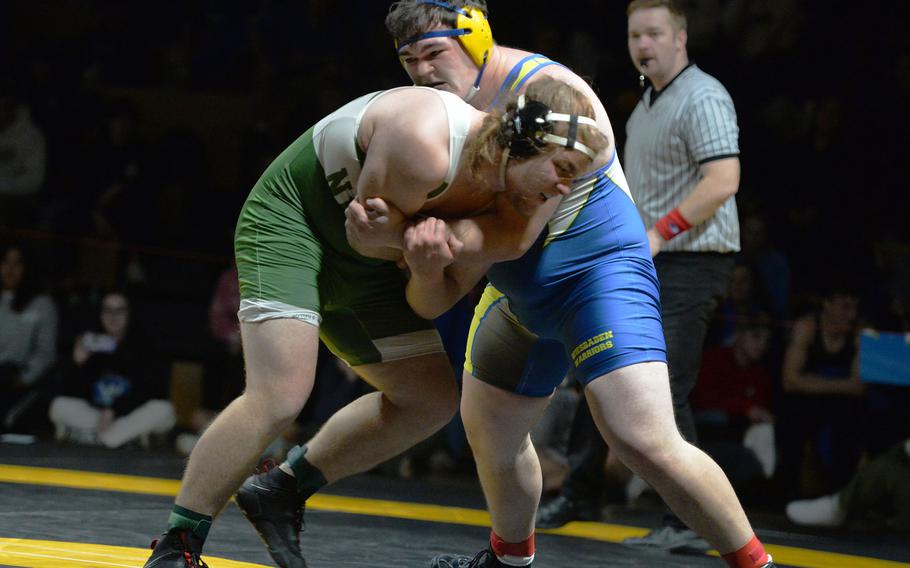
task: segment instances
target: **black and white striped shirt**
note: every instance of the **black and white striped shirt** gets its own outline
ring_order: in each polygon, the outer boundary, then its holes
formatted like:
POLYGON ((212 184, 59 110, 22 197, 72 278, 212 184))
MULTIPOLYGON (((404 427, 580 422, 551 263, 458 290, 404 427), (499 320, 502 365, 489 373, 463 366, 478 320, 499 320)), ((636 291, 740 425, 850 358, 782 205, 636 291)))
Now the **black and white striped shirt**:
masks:
MULTIPOLYGON (((685 69, 655 97, 651 95, 654 87, 648 87, 626 124, 627 139, 624 154, 624 168, 630 189, 646 227, 652 227, 658 220, 680 204, 701 178, 700 165, 710 161, 739 155, 737 119, 732 99, 721 83, 692 64, 685 69)), ((740 250, 740 233, 735 198, 731 197, 719 207, 712 217, 663 245, 661 251, 734 252, 740 250)))

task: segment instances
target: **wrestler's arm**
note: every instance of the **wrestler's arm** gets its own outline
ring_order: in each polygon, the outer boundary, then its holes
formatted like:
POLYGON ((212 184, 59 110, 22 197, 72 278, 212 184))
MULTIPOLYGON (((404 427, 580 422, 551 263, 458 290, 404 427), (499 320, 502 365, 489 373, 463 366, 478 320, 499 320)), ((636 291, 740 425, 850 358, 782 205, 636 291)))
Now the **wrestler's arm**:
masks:
POLYGON ((507 199, 497 200, 497 212, 449 222, 446 232, 434 231, 417 232, 428 219, 405 231, 404 258, 411 271, 406 293, 408 301, 417 314, 428 319, 437 317, 449 309, 474 287, 494 263, 514 259, 527 251, 544 229, 560 199, 552 198, 543 204, 529 217, 517 212, 507 199), (443 262, 447 257, 447 250, 455 262, 443 262), (515 231, 513 235, 504 234, 503 228, 515 231), (497 240, 497 235, 502 235, 503 240, 497 240), (435 245, 436 251, 428 252, 435 245))
POLYGON ((462 242, 463 247, 456 264, 489 264, 517 259, 530 249, 546 226, 560 202, 562 198, 552 197, 539 205, 530 216, 517 211, 506 195, 502 193, 496 195, 493 208, 489 211, 476 216, 448 221, 453 234, 462 242))
POLYGON ((443 134, 447 133, 448 123, 442 123, 446 133, 440 134, 440 125, 424 122, 419 125, 406 121, 376 119, 369 137, 369 146, 357 185, 357 195, 346 211, 346 231, 349 242, 354 250, 365 256, 398 261, 401 257, 400 243, 406 220, 416 214, 424 205, 428 195, 444 178, 448 165, 448 140, 443 134), (378 198, 389 206, 390 213, 380 219, 368 204, 378 198), (355 223, 358 216, 372 223, 373 232, 355 229, 363 223, 355 223))
MULTIPOLYGON (((512 260, 522 256, 535 241, 560 200, 552 198, 531 217, 517 213, 504 196, 500 195, 488 211, 468 218, 448 220, 448 224, 454 234, 467 243, 466 253, 469 257, 469 262, 476 262, 474 255, 482 255, 484 259, 494 262, 512 260)), ((379 198, 370 198, 363 201, 352 201, 346 209, 346 228, 349 241, 381 245, 390 249, 402 249, 402 235, 409 221, 401 211, 379 198)))
POLYGON ((850 376, 837 380, 806 372, 805 368, 808 361, 809 352, 817 330, 817 324, 812 316, 808 316, 795 321, 788 346, 785 353, 782 377, 782 386, 786 392, 813 395, 837 395, 860 396, 864 391, 864 385, 858 375, 857 363, 855 360, 850 376))
POLYGON ((422 220, 408 227, 403 233, 403 257, 409 268, 409 277, 406 289, 406 299, 417 314, 427 319, 432 319, 442 314, 468 291, 461 289, 458 280, 449 276, 445 269, 452 264, 460 248, 460 243, 455 239, 444 221, 431 217, 422 220))
MULTIPOLYGON (((406 224, 406 220, 396 208, 390 208, 397 213, 399 217, 392 217, 369 206, 370 201, 374 201, 379 198, 369 198, 362 203, 356 199, 352 200, 345 210, 345 228, 347 240, 353 249, 360 254, 367 257, 393 261, 399 261, 402 257, 401 241, 406 224)), ((380 200, 385 210, 390 211, 384 201, 380 200)))

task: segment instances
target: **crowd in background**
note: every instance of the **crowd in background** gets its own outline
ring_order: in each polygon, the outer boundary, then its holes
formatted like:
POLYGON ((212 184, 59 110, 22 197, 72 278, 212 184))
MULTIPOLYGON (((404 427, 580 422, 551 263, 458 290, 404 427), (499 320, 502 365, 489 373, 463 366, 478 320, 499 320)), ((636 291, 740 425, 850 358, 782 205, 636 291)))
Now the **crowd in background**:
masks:
MULTIPOLYGON (((185 453, 216 412, 242 389, 236 282, 230 245, 239 206, 266 164, 307 126, 354 96, 406 82, 382 25, 387 3, 368 0, 294 2, 261 0, 256 2, 3 3, 0 7, 0 384, 3 431, 24 431, 65 441, 109 446, 175 444, 185 453), (175 402, 175 364, 188 362, 200 367, 198 403, 183 421, 175 402)), ((688 50, 694 61, 726 84, 738 109, 743 176, 739 195, 742 247, 728 301, 716 313, 693 402, 705 445, 737 483, 781 499, 832 494, 851 483, 856 473, 910 436, 905 409, 910 388, 862 382, 857 364, 860 328, 910 333, 910 230, 898 202, 905 186, 901 137, 907 137, 910 49, 900 26, 910 15, 907 3, 893 2, 880 11, 809 1, 692 0, 688 50)), ((624 124, 641 91, 627 58, 624 14, 619 6, 582 0, 561 6, 557 25, 541 19, 553 4, 504 1, 492 23, 498 41, 534 47, 589 78, 610 111, 621 149, 624 124)), ((325 352, 313 401, 286 440, 292 444, 366 387, 325 352)), ((469 453, 455 424, 438 437, 432 449, 419 448, 396 469, 410 476, 415 464, 450 468, 465 462, 469 453)), ((551 457, 548 489, 558 489, 560 444, 567 426, 557 410, 574 404, 570 394, 536 434, 551 457)), ((449 319, 463 322, 472 307, 465 301, 449 319)), ((456 365, 460 335, 455 330, 451 344, 456 365)), ((625 477, 623 498, 637 492, 625 477)))

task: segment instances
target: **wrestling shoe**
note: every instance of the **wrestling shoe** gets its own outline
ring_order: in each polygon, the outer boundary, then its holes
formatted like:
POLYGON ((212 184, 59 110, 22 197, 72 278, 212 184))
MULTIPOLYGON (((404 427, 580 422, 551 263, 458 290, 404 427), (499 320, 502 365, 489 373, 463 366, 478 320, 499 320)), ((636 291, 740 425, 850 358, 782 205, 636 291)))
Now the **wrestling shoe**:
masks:
POLYGON ((572 499, 561 494, 538 509, 536 520, 536 527, 544 529, 558 528, 572 521, 578 520, 585 521, 600 521, 602 516, 600 507, 595 503, 589 500, 577 499, 572 499))
POLYGON ((161 539, 156 540, 151 543, 152 553, 143 568, 208 568, 208 566, 200 557, 203 541, 191 533, 184 531, 173 531, 164 534, 161 539))
POLYGON ((509 568, 507 564, 502 563, 488 547, 478 553, 473 557, 462 555, 445 554, 437 555, 431 560, 430 567, 433 568, 501 568, 499 567, 509 568))
POLYGON ((241 511, 254 527, 267 548, 272 559, 281 568, 307 568, 300 547, 300 533, 303 528, 303 516, 305 505, 297 493, 295 478, 276 468, 251 476, 242 484, 235 497, 236 502, 241 511))

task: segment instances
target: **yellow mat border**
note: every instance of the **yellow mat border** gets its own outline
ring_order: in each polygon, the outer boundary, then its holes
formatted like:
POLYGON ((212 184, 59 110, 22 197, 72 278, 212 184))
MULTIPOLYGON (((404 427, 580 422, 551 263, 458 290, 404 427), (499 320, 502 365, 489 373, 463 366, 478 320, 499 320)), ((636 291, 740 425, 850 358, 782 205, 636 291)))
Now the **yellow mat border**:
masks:
MULTIPOLYGON (((140 568, 150 554, 148 549, 57 541, 0 538, 0 565, 24 568, 140 568)), ((207 556, 205 560, 213 567, 222 568, 269 568, 263 565, 207 556)))
MULTIPOLYGON (((7 465, 0 464, 0 483, 14 483, 175 497, 179 488, 179 480, 48 468, 7 465)), ((487 527, 490 523, 488 514, 484 511, 465 508, 319 494, 307 500, 307 509, 413 520, 487 527)), ((766 549, 779 563, 804 568, 910 568, 910 563, 899 562, 853 555, 771 544, 765 544, 766 549)), ((617 543, 630 536, 642 536, 649 529, 607 523, 573 522, 559 529, 541 530, 537 532, 617 543)), ((3 546, 10 539, 0 539, 0 563, 31 568, 51 565, 13 564, 4 559, 3 546)), ((225 567, 250 567, 259 565, 239 563, 230 564, 224 563, 225 567)), ((81 545, 65 543, 68 548, 81 545)))

